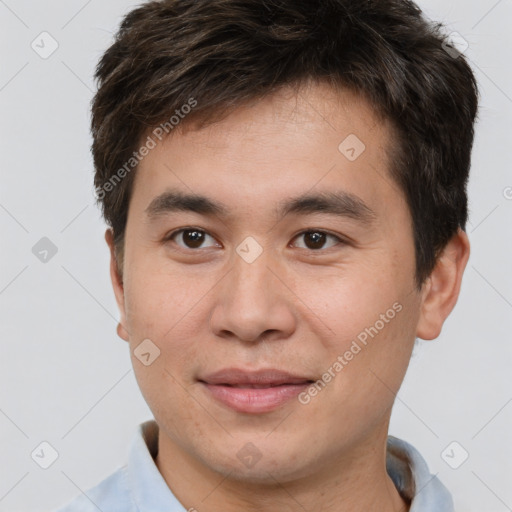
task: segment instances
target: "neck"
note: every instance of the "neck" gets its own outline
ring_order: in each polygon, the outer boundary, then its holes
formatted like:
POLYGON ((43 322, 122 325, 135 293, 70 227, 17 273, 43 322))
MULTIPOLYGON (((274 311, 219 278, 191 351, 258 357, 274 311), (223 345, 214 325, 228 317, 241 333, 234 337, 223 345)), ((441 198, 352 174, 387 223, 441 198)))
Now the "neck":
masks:
POLYGON ((275 479, 269 472, 267 481, 255 483, 241 478, 230 478, 231 472, 222 473, 214 471, 185 451, 159 429, 159 450, 155 462, 164 479, 178 500, 189 510, 207 510, 211 512, 238 512, 242 510, 249 512, 263 511, 268 512, 297 512, 319 510, 323 512, 360 512, 377 509, 381 512, 408 512, 409 506, 400 495, 386 471, 385 461, 387 432, 387 427, 384 434, 369 442, 363 442, 346 454, 338 455, 315 471, 294 480, 275 479))

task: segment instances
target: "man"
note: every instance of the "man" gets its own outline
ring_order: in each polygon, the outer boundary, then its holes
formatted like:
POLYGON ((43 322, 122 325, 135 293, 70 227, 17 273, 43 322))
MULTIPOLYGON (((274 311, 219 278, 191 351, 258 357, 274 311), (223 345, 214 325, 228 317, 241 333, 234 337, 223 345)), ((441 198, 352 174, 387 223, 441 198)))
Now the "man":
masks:
POLYGON ((453 511, 452 497, 411 445, 388 435, 390 414, 416 339, 433 340, 456 303, 469 252, 466 191, 478 95, 474 76, 464 60, 412 2, 400 0, 322 0, 298 2, 291 0, 166 0, 145 4, 126 15, 115 41, 98 64, 92 122, 96 194, 107 222, 106 240, 111 252, 111 278, 121 317, 117 333, 128 342, 137 382, 156 419, 143 423, 132 445, 128 464, 60 511, 321 511, 453 511))

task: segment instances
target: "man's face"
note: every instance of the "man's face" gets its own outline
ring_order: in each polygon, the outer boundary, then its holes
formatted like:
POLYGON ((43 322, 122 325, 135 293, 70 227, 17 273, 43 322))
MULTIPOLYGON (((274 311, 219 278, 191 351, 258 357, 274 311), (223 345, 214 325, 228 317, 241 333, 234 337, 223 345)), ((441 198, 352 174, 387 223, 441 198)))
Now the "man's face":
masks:
POLYGON ((282 92, 234 112, 222 121, 198 130, 177 131, 155 147, 139 165, 130 204, 125 241, 121 318, 129 340, 133 365, 140 388, 161 429, 160 446, 221 473, 264 482, 317 474, 339 460, 385 438, 393 401, 407 367, 416 334, 421 301, 414 282, 415 260, 411 219, 403 194, 390 177, 387 150, 395 144, 389 126, 378 121, 367 104, 351 92, 336 93, 324 85, 316 85, 296 96, 282 92), (224 207, 224 214, 169 208, 173 201, 154 201, 166 191, 201 196, 224 207), (301 196, 316 196, 338 194, 338 207, 321 210, 315 201, 306 202, 283 215, 282 206, 301 196), (137 347, 148 338, 161 352, 149 366, 139 361, 137 347))

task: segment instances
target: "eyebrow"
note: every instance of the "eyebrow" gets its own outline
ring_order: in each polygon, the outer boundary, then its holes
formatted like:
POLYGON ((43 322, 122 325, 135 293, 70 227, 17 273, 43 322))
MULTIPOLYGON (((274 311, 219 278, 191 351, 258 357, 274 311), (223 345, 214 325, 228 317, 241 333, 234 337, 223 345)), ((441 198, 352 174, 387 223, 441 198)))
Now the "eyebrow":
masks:
MULTIPOLYGON (((331 192, 307 193, 300 196, 283 200, 275 209, 278 219, 290 214, 303 215, 307 214, 322 213, 351 218, 364 224, 370 225, 377 217, 376 213, 359 197, 351 193, 343 191, 329 191, 331 192)), ((177 190, 167 190, 152 200, 144 212, 150 220, 178 211, 192 212, 208 216, 230 217, 230 210, 223 203, 215 201, 205 196, 191 193, 187 193, 177 190)))

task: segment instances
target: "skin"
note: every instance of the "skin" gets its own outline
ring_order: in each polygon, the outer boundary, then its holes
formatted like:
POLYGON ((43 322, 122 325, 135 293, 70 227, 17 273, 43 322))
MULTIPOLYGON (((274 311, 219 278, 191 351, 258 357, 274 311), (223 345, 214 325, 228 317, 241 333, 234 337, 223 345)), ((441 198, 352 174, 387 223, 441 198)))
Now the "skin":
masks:
POLYGON ((350 91, 335 91, 323 83, 310 84, 297 95, 286 89, 237 110, 221 121, 198 130, 191 126, 175 131, 147 155, 137 169, 127 220, 122 278, 116 264, 112 232, 108 229, 105 236, 111 252, 111 278, 121 317, 117 334, 129 343, 136 378, 160 428, 157 468, 184 508, 211 512, 252 511, 406 511, 409 507, 401 498, 385 470, 386 439, 393 401, 403 379, 416 337, 428 340, 436 338, 456 302, 469 253, 467 235, 460 230, 447 245, 430 277, 418 291, 414 278, 415 260, 411 216, 402 193, 390 177, 387 149, 393 141, 391 125, 379 120, 365 101, 350 91), (275 368, 319 379, 363 330, 373 324, 396 302, 403 308, 306 406, 294 398, 274 411, 262 414, 241 414, 217 402, 198 381, 198 376, 232 366, 244 369, 275 368), (276 217, 275 206, 282 200, 308 192, 343 190, 359 196, 376 214, 370 226, 349 218, 320 213, 276 217), (145 211, 151 200, 170 187, 207 196, 228 206, 230 217, 207 216, 192 212, 173 212, 150 221, 145 211), (163 239, 174 231, 191 226, 208 233, 201 248, 187 248, 187 238, 163 239), (142 365, 133 352, 147 337, 160 348, 160 356, 149 366, 142 365), (367 147, 352 163, 337 148, 349 134, 355 134, 367 147), (248 264, 235 249, 248 236, 252 236, 264 250, 254 262, 248 264), (305 231, 313 228, 335 234, 349 243, 341 243, 329 237, 316 249, 308 248, 305 231), (236 454, 248 443, 255 445, 262 457, 253 467, 245 467, 236 454))

